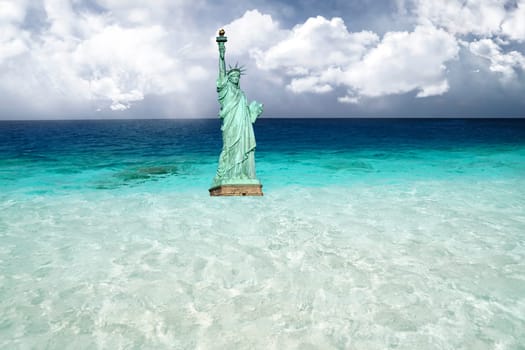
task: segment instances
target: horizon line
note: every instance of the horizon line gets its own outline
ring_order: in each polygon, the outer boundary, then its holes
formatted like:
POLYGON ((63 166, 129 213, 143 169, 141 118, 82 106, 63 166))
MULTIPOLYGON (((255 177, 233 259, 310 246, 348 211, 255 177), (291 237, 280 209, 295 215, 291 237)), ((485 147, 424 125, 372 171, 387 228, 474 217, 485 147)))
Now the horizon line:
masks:
MULTIPOLYGON (((525 119, 525 116, 447 116, 327 116, 323 117, 317 116, 265 116, 258 119, 525 119)), ((175 117, 151 118, 147 117, 129 118, 99 118, 83 117, 81 118, 64 118, 42 119, 0 119, 0 122, 32 121, 116 121, 161 120, 219 120, 219 117, 175 117)))

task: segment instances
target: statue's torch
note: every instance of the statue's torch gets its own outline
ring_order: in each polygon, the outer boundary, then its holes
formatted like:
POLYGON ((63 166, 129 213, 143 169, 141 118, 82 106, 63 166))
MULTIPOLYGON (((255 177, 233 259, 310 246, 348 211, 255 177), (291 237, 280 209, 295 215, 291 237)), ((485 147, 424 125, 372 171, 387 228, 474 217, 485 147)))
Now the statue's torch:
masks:
POLYGON ((221 62, 224 62, 225 44, 226 41, 227 43, 227 38, 225 35, 225 31, 224 29, 220 29, 218 33, 220 35, 216 37, 216 42, 218 43, 220 58, 221 62))
POLYGON ((220 29, 218 33, 220 35, 216 37, 216 42, 220 44, 219 45, 220 47, 222 42, 223 43, 227 42, 227 37, 225 35, 225 31, 224 29, 220 29))

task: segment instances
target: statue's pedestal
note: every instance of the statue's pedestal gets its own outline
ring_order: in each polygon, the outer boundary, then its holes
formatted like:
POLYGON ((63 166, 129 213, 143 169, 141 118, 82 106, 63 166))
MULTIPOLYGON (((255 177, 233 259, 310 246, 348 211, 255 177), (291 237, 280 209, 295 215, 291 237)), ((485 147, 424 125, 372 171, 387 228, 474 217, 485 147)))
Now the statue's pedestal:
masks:
POLYGON ((223 184, 209 189, 210 196, 263 196, 262 189, 262 184, 223 184))

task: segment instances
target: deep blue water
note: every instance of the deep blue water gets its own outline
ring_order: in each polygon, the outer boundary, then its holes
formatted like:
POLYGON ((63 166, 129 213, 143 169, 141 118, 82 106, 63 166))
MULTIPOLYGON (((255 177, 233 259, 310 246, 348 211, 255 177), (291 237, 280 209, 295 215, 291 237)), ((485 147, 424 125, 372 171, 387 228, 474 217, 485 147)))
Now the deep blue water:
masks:
MULTIPOLYGON (((284 152, 296 152, 316 150, 344 150, 367 149, 399 150, 427 148, 432 149, 451 149, 460 147, 492 145, 512 146, 525 144, 525 119, 259 119, 255 125, 259 153, 284 152)), ((51 155, 88 154, 102 157, 108 153, 123 157, 135 154, 142 156, 168 156, 180 153, 215 155, 221 146, 220 121, 213 119, 187 120, 105 120, 63 121, 0 121, 0 154, 3 160, 13 157, 36 157, 33 159, 53 159, 51 155)))

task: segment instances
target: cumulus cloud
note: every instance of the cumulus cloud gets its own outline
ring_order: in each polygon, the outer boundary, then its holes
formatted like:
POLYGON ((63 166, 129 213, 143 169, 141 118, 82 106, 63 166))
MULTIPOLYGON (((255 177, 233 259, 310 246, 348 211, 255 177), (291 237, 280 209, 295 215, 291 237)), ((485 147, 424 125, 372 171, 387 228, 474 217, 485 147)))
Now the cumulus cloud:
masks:
POLYGON ((352 96, 353 94, 350 90, 347 95, 339 97, 338 98, 338 102, 348 104, 358 104, 360 99, 356 96, 352 96))
MULTIPOLYGON (((264 51, 255 51, 253 55, 259 67, 263 69, 280 71, 284 75, 292 76, 287 88, 296 93, 327 93, 339 86, 347 88, 347 95, 338 97, 340 103, 359 103, 362 97, 376 97, 417 91, 416 96, 420 98, 445 94, 449 89, 446 64, 457 59, 460 49, 458 41, 464 42, 465 38, 493 36, 500 45, 489 39, 478 40, 466 45, 473 54, 487 59, 490 63, 490 70, 501 73, 506 81, 516 77, 515 70, 523 68, 523 55, 515 50, 504 52, 501 46, 511 40, 522 41, 525 25, 525 0, 514 1, 492 0, 453 0, 442 2, 430 0, 414 0, 411 7, 416 14, 418 25, 411 31, 387 31, 381 39, 374 33, 364 31, 356 33, 349 32, 341 18, 334 18, 330 20, 321 17, 311 18, 289 31, 286 38, 264 51)), ((399 13, 408 13, 407 1, 396 1, 399 13)))
POLYGON ((252 52, 259 68, 268 69, 284 68, 292 74, 298 71, 306 73, 315 70, 346 64, 350 61, 356 61, 372 46, 377 43, 378 37, 375 33, 364 31, 350 34, 341 18, 333 18, 329 20, 321 16, 307 19, 303 24, 299 24, 287 32, 282 40, 275 40, 273 45, 265 50, 256 50, 252 52))
POLYGON ((431 23, 436 26, 444 28, 449 32, 453 34, 463 35, 488 36, 503 36, 513 40, 517 40, 521 41, 525 40, 525 0, 449 0, 445 1, 423 0, 415 0, 415 11, 421 23, 431 23))
POLYGON ((28 32, 20 28, 20 25, 25 17, 27 5, 25 1, 21 1, 13 2, 14 1, 0 0, 0 64, 1 64, 8 59, 13 58, 27 51, 30 37, 28 32))
POLYGON ((504 21, 501 25, 501 29, 503 34, 507 37, 512 40, 516 40, 520 42, 525 41, 525 0, 519 0, 516 5, 514 9, 508 12, 504 21))
MULTIPOLYGON (((12 60, 0 70, 3 88, 21 96, 28 95, 33 99, 54 100, 74 100, 95 102, 97 109, 125 110, 148 94, 164 94, 186 91, 187 87, 182 81, 190 82, 206 78, 208 73, 203 67, 181 55, 170 46, 170 37, 166 27, 149 23, 136 23, 129 25, 120 21, 110 12, 91 12, 74 8, 72 2, 65 0, 44 0, 41 9, 45 11, 47 26, 31 34, 33 39, 29 41, 29 33, 21 29, 26 9, 18 1, 0 1, 3 27, 1 40, 0 61, 12 60), (15 58, 17 67, 13 68, 15 58)), ((147 15, 141 16, 136 8, 128 8, 132 21, 141 22, 147 15)), ((111 5, 107 0, 103 5, 111 5)))
POLYGON ((454 36, 441 29, 429 25, 419 26, 412 32, 387 32, 381 40, 377 34, 367 31, 354 33, 349 31, 341 18, 327 19, 321 16, 308 19, 305 23, 297 25, 281 40, 265 50, 253 50, 252 54, 259 68, 267 70, 277 70, 291 77, 287 88, 296 93, 310 92, 315 93, 327 93, 339 86, 345 87, 352 93, 339 97, 338 101, 344 103, 357 103, 360 96, 374 97, 392 94, 399 94, 417 90, 417 97, 424 97, 442 94, 448 90, 445 63, 456 58, 459 48, 454 36))
POLYGON ((307 76, 309 77, 304 77, 296 79, 292 79, 289 85, 287 86, 289 90, 293 91, 295 93, 311 92, 318 93, 326 93, 332 91, 333 87, 328 83, 322 82, 319 76, 307 76))
POLYGON ((499 0, 449 0, 445 1, 425 0, 416 0, 416 12, 419 17, 419 21, 425 24, 431 23, 436 26, 444 28, 451 33, 465 35, 469 34, 482 35, 490 35, 500 33, 500 26, 506 16, 505 1, 499 0))
POLYGON ((486 59, 489 65, 489 69, 500 74, 504 82, 517 78, 516 71, 524 68, 523 61, 523 56, 520 52, 511 49, 505 52, 505 47, 514 41, 519 43, 525 41, 525 0, 510 1, 506 0, 469 0, 465 1, 453 0, 446 1, 416 0, 416 12, 420 23, 430 23, 446 30, 450 33, 462 37, 462 41, 472 54, 486 59))
POLYGON ((378 46, 370 50, 362 60, 350 66, 348 70, 342 76, 341 80, 349 85, 362 95, 369 96, 378 96, 390 94, 397 94, 417 90, 417 97, 426 97, 445 93, 448 89, 448 83, 446 77, 446 62, 456 58, 459 48, 454 37, 442 30, 426 26, 419 26, 412 32, 391 32, 386 34, 378 46))
POLYGON ((166 32, 161 26, 143 26, 131 28, 124 28, 118 25, 107 25, 77 45, 72 53, 75 68, 79 79, 88 82, 91 96, 96 99, 102 99, 106 98, 111 100, 111 110, 121 110, 129 106, 131 102, 142 100, 144 95, 148 93, 168 93, 172 91, 183 91, 185 86, 176 75, 182 71, 180 63, 168 54, 165 46, 166 32))
POLYGON ((504 81, 512 80, 516 75, 516 69, 525 69, 525 57, 520 53, 516 51, 511 51, 504 54, 500 46, 490 39, 482 39, 470 43, 469 48, 472 53, 480 57, 487 59, 490 63, 490 70, 494 72, 500 73, 504 81))
POLYGON ((259 50, 264 50, 271 46, 273 42, 282 38, 286 35, 286 31, 280 28, 279 23, 273 19, 270 15, 261 13, 257 10, 248 10, 239 18, 224 26, 226 35, 236 39, 230 41, 226 47, 230 55, 242 55, 247 53, 255 48, 259 50))

